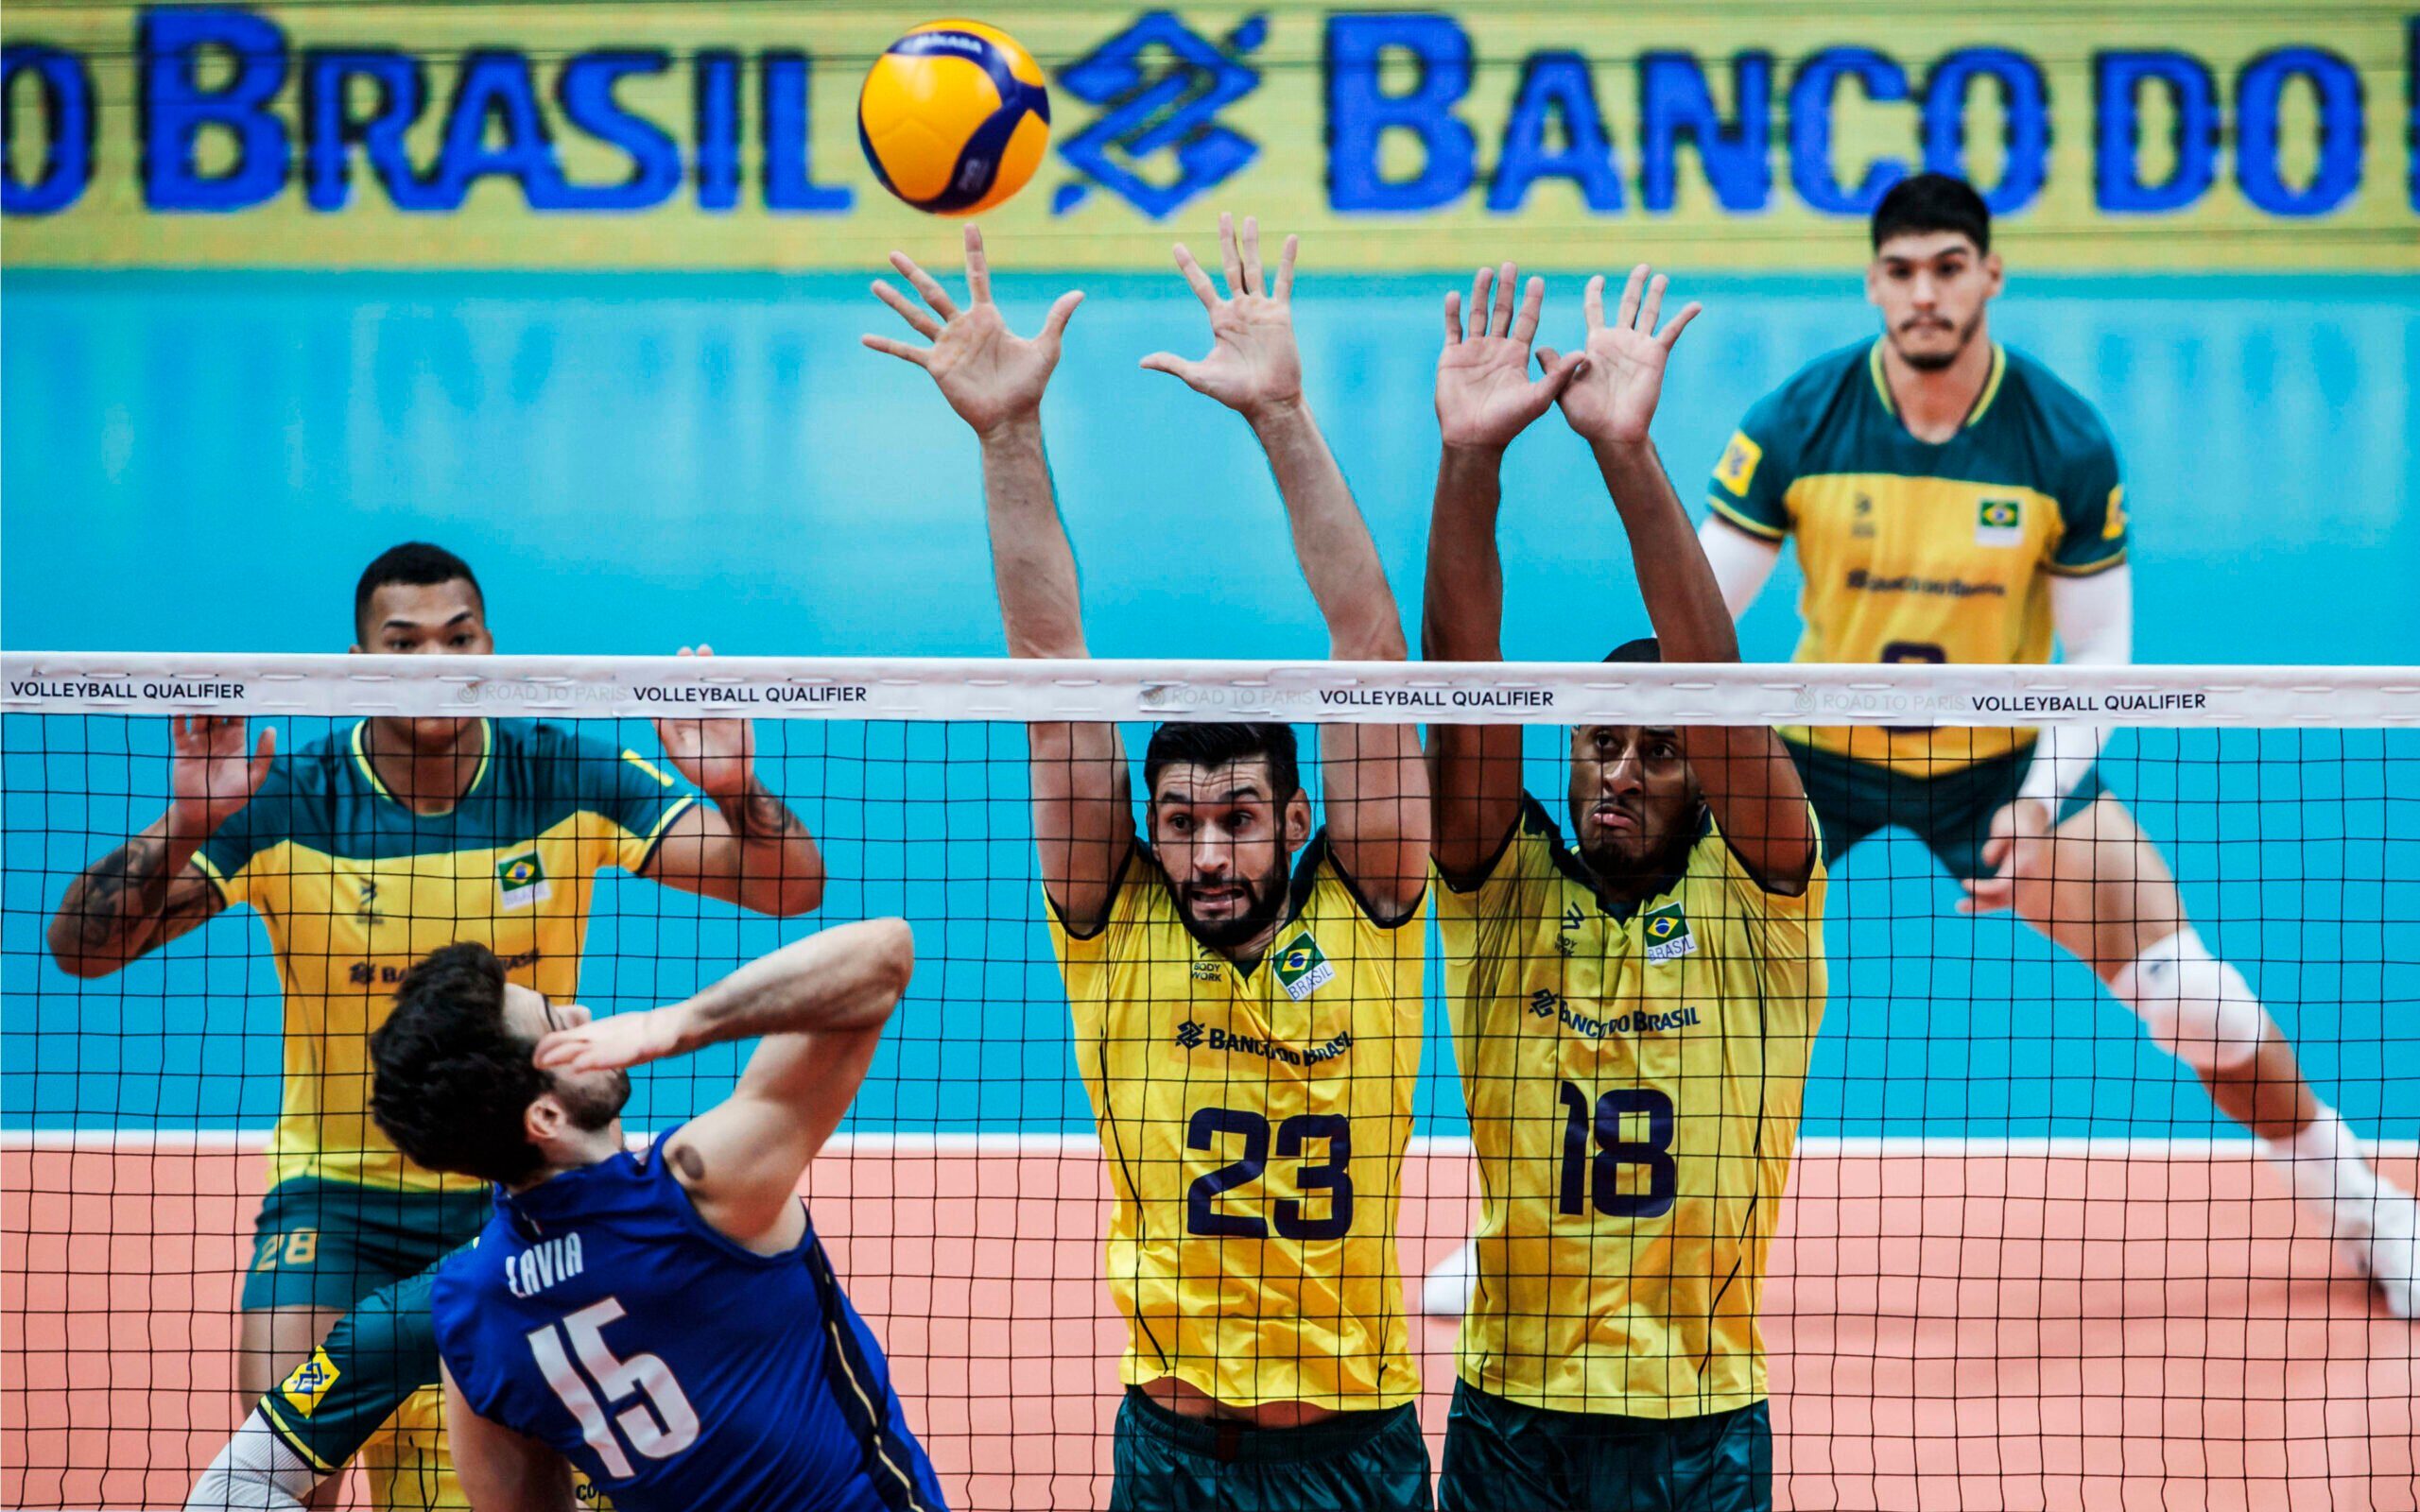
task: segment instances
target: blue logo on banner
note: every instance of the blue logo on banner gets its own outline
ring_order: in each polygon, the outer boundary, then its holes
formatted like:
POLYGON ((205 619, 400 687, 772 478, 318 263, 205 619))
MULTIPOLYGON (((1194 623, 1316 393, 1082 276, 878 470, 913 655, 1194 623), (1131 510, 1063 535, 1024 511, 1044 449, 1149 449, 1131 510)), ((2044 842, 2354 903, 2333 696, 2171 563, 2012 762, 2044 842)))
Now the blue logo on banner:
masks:
POLYGON ((1239 60, 1266 41, 1266 17, 1249 17, 1219 44, 1195 33, 1169 12, 1154 10, 1061 73, 1060 83, 1080 100, 1104 108, 1098 120, 1061 146, 1061 156, 1091 180, 1064 183, 1054 196, 1053 214, 1065 215, 1082 202, 1096 184, 1117 195, 1154 219, 1163 217, 1230 178, 1257 157, 1257 144, 1217 122, 1218 113, 1258 88, 1261 73, 1239 60))

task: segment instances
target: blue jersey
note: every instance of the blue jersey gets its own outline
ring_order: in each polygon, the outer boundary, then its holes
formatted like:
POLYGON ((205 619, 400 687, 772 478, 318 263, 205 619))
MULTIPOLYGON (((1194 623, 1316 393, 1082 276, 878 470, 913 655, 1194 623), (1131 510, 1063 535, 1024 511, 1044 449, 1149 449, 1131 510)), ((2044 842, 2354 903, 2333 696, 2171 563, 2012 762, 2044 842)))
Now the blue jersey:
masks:
POLYGON ((940 1512, 944 1504, 928 1460, 908 1428, 880 1348, 843 1294, 811 1225, 797 1247, 770 1257, 751 1252, 706 1224, 662 1159, 654 1148, 555 1177, 519 1194, 496 1191, 496 1211, 475 1245, 440 1266, 430 1303, 441 1359, 478 1415, 552 1448, 598 1484, 620 1512, 940 1512))

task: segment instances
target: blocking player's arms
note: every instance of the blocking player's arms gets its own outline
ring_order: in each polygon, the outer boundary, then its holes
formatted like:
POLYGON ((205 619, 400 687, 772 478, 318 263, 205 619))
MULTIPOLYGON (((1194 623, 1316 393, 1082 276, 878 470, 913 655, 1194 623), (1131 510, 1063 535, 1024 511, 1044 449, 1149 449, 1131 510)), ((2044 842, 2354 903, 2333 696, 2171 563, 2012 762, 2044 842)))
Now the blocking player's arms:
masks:
POLYGON ((457 1472, 475 1512, 559 1512, 574 1503, 570 1466, 551 1449, 479 1416, 467 1404, 450 1370, 441 1366, 447 1430, 457 1472))
POLYGON ((225 908, 225 900, 193 859, 204 841, 247 805, 268 776, 275 748, 275 730, 266 728, 253 747, 242 718, 191 715, 172 719, 171 800, 164 816, 86 869, 71 884, 48 929, 48 946, 62 971, 83 979, 102 976, 189 932, 225 908))
MULTIPOLYGON (((1642 265, 1632 269, 1612 321, 1605 318, 1602 277, 1590 279, 1585 297, 1587 361, 1558 401, 1569 423, 1590 445, 1630 540, 1638 585, 1667 661, 1736 663, 1740 659, 1736 631, 1718 582, 1649 436, 1671 350, 1701 306, 1691 301, 1658 330, 1667 280, 1642 265)), ((1800 778, 1777 734, 1768 727, 1685 726, 1676 731, 1680 747, 1726 840, 1762 884, 1792 893, 1805 885, 1815 860, 1815 831, 1800 778)))
MULTIPOLYGON (((922 306, 879 279, 873 292, 932 345, 922 348, 885 336, 866 335, 864 345, 924 368, 953 409, 977 434, 981 445, 987 524, 1008 649, 1012 658, 1086 658, 1077 569, 1045 455, 1039 406, 1061 353, 1064 328, 1083 295, 1070 291, 1054 301, 1038 335, 1027 339, 1011 332, 992 297, 987 255, 978 227, 964 232, 969 301, 962 309, 932 276, 902 253, 890 259, 924 301, 922 306)), ((1115 725, 1041 723, 1028 726, 1033 825, 1045 891, 1063 919, 1081 933, 1099 927, 1135 834, 1126 760, 1115 725)))
POLYGON ((836 926, 751 963, 684 1002, 648 1011, 592 1021, 548 1034, 534 1053, 539 1069, 584 1074, 622 1069, 733 1040, 762 1038, 729 1099, 687 1123, 666 1147, 666 1159, 707 1223, 743 1245, 775 1254, 799 1243, 804 1220, 795 1196, 800 1177, 838 1125, 859 1088, 884 1029, 913 971, 913 937, 906 921, 891 919, 836 926))
MULTIPOLYGON (((742 719, 658 719, 655 726, 667 761, 710 801, 693 806, 668 828, 640 874, 651 880, 774 917, 794 917, 820 907, 825 882, 823 860, 806 826, 764 784, 756 765, 752 721, 742 719)), ((712 657, 712 647, 700 645, 694 655, 712 657)))
MULTIPOLYGON (((1291 320, 1291 294, 1298 238, 1287 236, 1273 274, 1263 264, 1256 219, 1219 218, 1224 296, 1183 243, 1173 249, 1177 266, 1209 316, 1213 349, 1199 361, 1157 352, 1141 359, 1142 368, 1168 373, 1244 417, 1263 447, 1287 510, 1296 558, 1330 632, 1330 656, 1344 660, 1400 661, 1408 654, 1397 604, 1362 515, 1304 396, 1300 350, 1291 320)), ((1409 910, 1421 896, 1429 856, 1431 818, 1416 726, 1338 725, 1322 731, 1322 765, 1330 838, 1340 864, 1380 915, 1392 919, 1409 910)))
MULTIPOLYGON (((1459 291, 1444 295, 1445 342, 1438 363, 1435 398, 1443 448, 1433 500, 1424 598, 1423 655, 1431 661, 1501 661, 1502 570, 1496 537, 1501 458, 1511 441, 1553 404, 1585 359, 1573 352, 1533 380, 1527 375, 1544 296, 1544 281, 1532 277, 1514 309, 1517 267, 1508 261, 1499 270, 1482 267, 1475 274, 1466 330, 1459 291)), ((1519 726, 1432 726, 1429 751, 1436 864, 1448 877, 1466 878, 1484 869, 1516 822, 1523 795, 1519 726)))

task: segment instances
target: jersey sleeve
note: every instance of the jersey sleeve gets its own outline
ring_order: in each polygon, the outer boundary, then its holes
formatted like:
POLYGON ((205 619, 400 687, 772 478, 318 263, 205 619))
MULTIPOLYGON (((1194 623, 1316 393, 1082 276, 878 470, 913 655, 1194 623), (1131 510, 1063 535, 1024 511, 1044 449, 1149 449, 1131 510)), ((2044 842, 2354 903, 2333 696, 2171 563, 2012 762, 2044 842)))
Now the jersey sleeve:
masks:
POLYGON ((207 875, 229 907, 247 903, 272 910, 282 907, 286 868, 279 859, 292 830, 293 784, 285 763, 279 760, 251 801, 220 826, 197 850, 193 861, 207 875))
POLYGON ((430 1301, 435 1274, 434 1267, 369 1296, 339 1319, 314 1354, 262 1399, 259 1410, 278 1437, 324 1475, 340 1469, 410 1396, 439 1383, 439 1351, 430 1301))
POLYGON ((630 749, 576 735, 568 742, 567 752, 581 805, 607 822, 606 847, 593 863, 637 873, 647 865, 671 825, 700 799, 696 790, 666 765, 630 749))
POLYGON ((2066 469, 2056 495, 2062 528, 2048 554, 2046 569, 2061 576, 2086 576, 2117 566, 2125 558, 2129 532, 2123 499, 2123 487, 2114 445, 2097 426, 2093 435, 2080 446, 2078 454, 2066 469))
POLYGON ((1712 511, 1729 524, 1761 539, 1776 541, 1786 539, 1791 529, 1786 498, 1794 475, 1794 453, 1784 416, 1781 393, 1767 396, 1752 407, 1731 438, 1714 470, 1708 487, 1708 502, 1712 511))

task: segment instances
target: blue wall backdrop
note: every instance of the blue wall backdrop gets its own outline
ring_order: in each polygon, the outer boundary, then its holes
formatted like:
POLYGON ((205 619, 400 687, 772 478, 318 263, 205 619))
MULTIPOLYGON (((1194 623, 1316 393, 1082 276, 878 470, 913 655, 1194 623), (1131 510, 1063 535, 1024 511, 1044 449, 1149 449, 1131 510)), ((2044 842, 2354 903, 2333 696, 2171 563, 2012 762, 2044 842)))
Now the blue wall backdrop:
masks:
MULTIPOLYGON (((0 641, 13 648, 338 650, 348 644, 351 582, 366 558, 400 539, 434 538, 476 564, 505 651, 663 653, 702 640, 734 654, 998 654, 973 442, 918 372, 857 348, 857 333, 896 325, 854 277, 12 273, 0 337, 0 641)), ((2420 284, 2392 278, 2017 278, 1995 331, 2047 361, 2100 406, 2120 441, 2134 526, 2140 661, 2411 662, 2420 643, 2420 454, 2413 451, 2420 284)), ((2167 843, 2204 932, 2251 974, 2358 1125, 2410 1138, 2420 1111, 2420 737, 2276 732, 2120 737, 2108 774, 2167 843)), ((836 880, 827 918, 901 909, 918 921, 925 962, 909 1009, 855 1116, 863 1130, 1088 1128, 1030 881, 1018 730, 765 724, 774 778, 825 839, 836 880)), ((13 1126, 260 1126, 277 1108, 277 989, 257 922, 239 912, 103 983, 73 983, 43 955, 40 929, 74 870, 156 814, 165 790, 164 731, 149 725, 12 716, 0 723, 6 845, 0 936, 0 1120, 13 1126)), ((1810 1132, 2157 1135, 2214 1132, 2207 1102, 2075 968, 2006 919, 1970 920, 1912 842, 1892 839, 1845 864, 1829 937, 1841 969, 1808 1100, 1810 1132)), ((1200 310, 1172 275, 1006 279, 1001 297, 1023 326, 1069 283, 1088 289, 1045 417, 1100 653, 1315 655, 1324 639, 1290 560, 1272 488, 1242 423, 1135 359, 1205 344, 1200 310)), ((1442 292, 1466 278, 1321 276, 1314 248, 1299 295, 1311 395, 1413 614, 1436 444, 1429 392, 1442 292)), ((1551 420, 1515 447, 1507 476, 1508 652, 1516 657, 1588 657, 1644 627, 1618 529, 1581 446, 1551 420)), ((1682 343, 1658 436, 1690 498, 1741 410, 1809 356, 1872 331, 1853 278, 1684 279, 1709 312, 1682 343)), ((600 1010, 660 1002, 784 937, 784 928, 624 879, 603 890, 583 988, 600 1010)), ((712 1094, 733 1064, 729 1051, 644 1079, 642 1114, 678 1115, 712 1094)), ((1746 624, 1752 659, 1789 655, 1796 581, 1788 565, 1746 624)), ((1426 1132, 1460 1132, 1459 1097, 1440 1036, 1422 1101, 1426 1132)), ((1568 346, 1579 324, 1579 280, 1550 280, 1544 338, 1568 346)), ((1533 782, 1557 791, 1553 735, 1535 731, 1533 782)))

